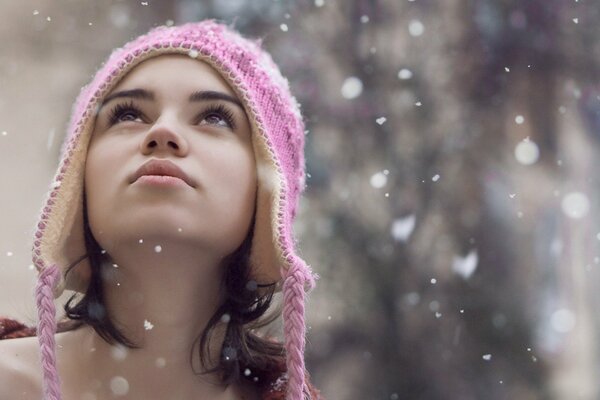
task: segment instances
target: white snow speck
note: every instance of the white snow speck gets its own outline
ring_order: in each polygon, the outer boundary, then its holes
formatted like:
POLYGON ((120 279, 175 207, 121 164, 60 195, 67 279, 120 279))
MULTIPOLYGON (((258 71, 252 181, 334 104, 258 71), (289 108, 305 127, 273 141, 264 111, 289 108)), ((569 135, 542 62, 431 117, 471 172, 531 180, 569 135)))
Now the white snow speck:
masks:
POLYGON ((344 98, 349 99, 353 99, 357 97, 362 93, 363 87, 362 81, 358 78, 353 76, 347 78, 343 83, 341 89, 341 93, 344 98))
POLYGON ((223 314, 220 320, 224 323, 228 323, 231 319, 230 315, 228 313, 224 313, 226 314, 223 314))
POLYGON ((509 196, 511 199, 515 198, 516 194, 512 193, 514 194, 509 194, 509 196))
POLYGON ((510 72, 510 69, 507 67, 504 68, 506 72, 510 72))
POLYGON ((567 333, 571 331, 575 326, 576 322, 575 314, 571 311, 563 308, 555 311, 551 316, 551 325, 554 330, 560 333, 567 333))
POLYGON ((433 278, 430 280, 431 284, 435 285, 437 283, 437 279, 435 278, 433 278))
POLYGON ((153 329, 154 325, 147 320, 144 320, 144 326, 145 330, 149 330, 153 329))
POLYGON ((377 118, 376 121, 377 124, 382 125, 387 121, 386 117, 379 117, 381 118, 377 118))
POLYGON ((33 15, 38 15, 39 13, 39 11, 37 10, 33 10, 33 15))
POLYGON ((422 103, 423 102, 419 101, 415 103, 415 106, 419 106, 418 107, 422 106, 422 103))
POLYGON ((284 23, 280 25, 280 29, 284 32, 287 32, 288 31, 288 27, 287 24, 284 23))
POLYGON ((165 358, 161 357, 160 357, 155 360, 155 366, 158 368, 162 368, 166 366, 166 362, 165 358))
POLYGON ((143 243, 143 239, 139 239, 138 243, 139 242, 141 245, 143 243))
POLYGON ((9 251, 5 254, 9 257, 10 257, 14 254, 10 251, 9 251))
POLYGON ((188 56, 192 58, 197 58, 199 55, 199 51, 195 49, 191 49, 188 53, 188 56))
POLYGON ((579 20, 578 18, 573 18, 573 22, 576 24, 578 24, 579 20))
POLYGON ((517 115, 515 118, 515 122, 518 124, 523 124, 524 120, 524 117, 521 115, 517 115))
POLYGON ((440 176, 441 175, 437 174, 433 176, 432 179, 433 182, 437 182, 440 178, 440 176))
POLYGON ((491 361, 492 355, 490 354, 485 354, 482 356, 483 360, 489 361, 490 359, 491 361))
POLYGON ((520 164, 527 165, 531 165, 538 161, 539 155, 539 148, 536 143, 532 141, 528 138, 518 143, 515 149, 515 157, 520 164))
POLYGON ((368 23, 369 21, 369 16, 365 15, 362 15, 360 18, 361 23, 368 23))
POLYGON ((412 78, 413 74, 409 69, 404 68, 398 71, 398 78, 402 80, 407 80, 412 78))
POLYGON ((403 300, 403 301, 407 303, 408 305, 413 306, 417 305, 420 301, 420 296, 418 292, 411 292, 404 295, 403 300))
POLYGON ((129 390, 129 386, 128 381, 124 378, 120 376, 116 376, 111 379, 110 384, 110 388, 113 394, 117 396, 123 396, 127 394, 129 390))
POLYGON ((247 376, 249 376, 251 374, 251 370, 248 368, 247 367, 244 371, 244 375, 247 376))
POLYGON ((28 268, 30 269, 28 270, 34 270, 35 266, 32 264, 30 264, 28 268))
POLYGON ((162 247, 160 245, 156 245, 154 249, 154 250, 156 253, 160 253, 162 251, 162 247))
POLYGON ((124 346, 120 344, 116 345, 111 347, 111 354, 112 358, 118 361, 122 361, 126 358, 128 353, 128 349, 124 346))
POLYGON ((178 228, 178 232, 182 232, 183 231, 182 228, 178 228))
POLYGON ((1 135, 2 133, 2 136, 7 136, 8 134, 8 132, 6 131, 2 131, 1 135))
POLYGON ((412 20, 409 22, 408 31, 409 29, 409 34, 414 37, 421 36, 424 32, 424 25, 418 20, 412 20))
POLYGON ((584 217, 588 214, 590 207, 590 202, 587 195, 583 193, 579 192, 572 192, 565 195, 562 200, 561 205, 563 212, 569 217, 575 219, 579 219, 584 217))
POLYGON ((396 241, 401 241, 406 242, 412 233, 414 229, 416 220, 416 215, 412 214, 402 218, 394 220, 391 227, 391 233, 393 237, 396 241))
POLYGON ((453 264, 452 268, 455 273, 461 276, 465 279, 469 279, 476 269, 478 262, 478 255, 476 250, 472 250, 464 257, 454 257, 453 264))
POLYGON ((599 232, 596 236, 597 239, 600 240, 600 234, 599 232))
POLYGON ((118 268, 118 264, 114 263, 112 264, 113 268, 118 268))
POLYGON ((377 189, 384 187, 387 183, 387 175, 382 172, 377 172, 371 176, 370 181, 371 186, 377 189))
POLYGON ((146 6, 148 5, 148 2, 146 2, 142 1, 141 4, 141 5, 146 6))
POLYGON ((324 0, 315 0, 314 3, 316 7, 322 7, 324 4, 324 0))
POLYGON ((435 312, 435 317, 439 319, 442 315, 442 313, 440 312, 435 312))
POLYGON ((51 17, 49 16, 45 19, 49 22, 51 21, 51 17))

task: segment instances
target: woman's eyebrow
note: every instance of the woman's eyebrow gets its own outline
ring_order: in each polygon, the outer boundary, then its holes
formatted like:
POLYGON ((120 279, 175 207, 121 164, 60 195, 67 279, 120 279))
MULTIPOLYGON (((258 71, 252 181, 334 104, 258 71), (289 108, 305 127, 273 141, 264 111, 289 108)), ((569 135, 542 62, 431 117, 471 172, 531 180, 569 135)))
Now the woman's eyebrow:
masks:
POLYGON ((116 98, 132 98, 148 100, 154 100, 154 95, 152 92, 142 89, 133 89, 129 90, 126 90, 114 93, 111 94, 104 99, 100 107, 101 108, 106 104, 112 100, 116 98))
MULTIPOLYGON (((212 91, 197 91, 191 94, 189 98, 190 102, 217 100, 223 100, 235 104, 243 110, 243 105, 238 99, 225 93, 216 91, 212 91)), ((111 94, 104 99, 100 107, 101 108, 115 98, 132 98, 146 100, 154 100, 154 93, 143 89, 132 89, 117 92, 111 94)))
POLYGON ((222 92, 212 91, 195 91, 189 98, 190 102, 198 101, 217 100, 221 100, 225 101, 230 102, 238 106, 243 110, 243 106, 241 102, 236 98, 227 94, 222 92))

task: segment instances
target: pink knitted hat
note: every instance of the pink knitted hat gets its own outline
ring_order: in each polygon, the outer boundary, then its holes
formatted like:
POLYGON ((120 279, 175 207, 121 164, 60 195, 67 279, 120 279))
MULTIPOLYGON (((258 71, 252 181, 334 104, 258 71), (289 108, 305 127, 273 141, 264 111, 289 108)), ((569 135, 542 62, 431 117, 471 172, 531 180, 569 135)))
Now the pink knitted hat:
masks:
POLYGON ((252 127, 252 144, 256 161, 258 180, 256 215, 250 258, 253 278, 259 283, 278 282, 276 291, 283 291, 283 323, 287 356, 288 390, 287 398, 291 400, 304 399, 305 382, 304 351, 305 344, 304 295, 313 288, 318 277, 296 253, 292 224, 295 217, 300 195, 305 187, 304 126, 297 101, 290 93, 288 81, 284 78, 268 53, 262 50, 259 42, 246 39, 232 29, 212 19, 173 27, 160 26, 113 51, 108 60, 98 71, 90 84, 83 87, 73 107, 67 135, 61 149, 61 159, 38 223, 33 246, 33 262, 40 274, 35 292, 39 318, 37 330, 41 351, 45 400, 59 400, 61 396, 55 353, 56 314, 53 300, 68 289, 85 292, 92 271, 88 259, 84 259, 69 274, 69 280, 65 279, 66 268, 86 254, 83 212, 84 172, 88 146, 94 127, 96 110, 104 98, 126 73, 144 60, 164 54, 185 54, 207 63, 220 73, 242 101, 252 127))

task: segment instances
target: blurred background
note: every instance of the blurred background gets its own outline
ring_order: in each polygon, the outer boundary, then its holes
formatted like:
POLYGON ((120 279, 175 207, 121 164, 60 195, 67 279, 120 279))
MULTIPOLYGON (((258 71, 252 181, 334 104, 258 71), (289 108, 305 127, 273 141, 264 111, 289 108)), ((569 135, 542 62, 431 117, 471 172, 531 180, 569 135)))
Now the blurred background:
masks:
POLYGON ((0 174, 2 222, 0 229, 0 314, 34 325, 36 320, 33 292, 36 276, 30 257, 33 228, 58 163, 58 154, 73 101, 112 49, 157 25, 216 18, 230 23, 248 37, 260 38, 282 70, 302 106, 307 126, 306 147, 308 186, 295 227, 303 256, 321 277, 308 302, 307 365, 315 385, 331 400, 370 399, 526 399, 599 399, 598 370, 600 248, 598 155, 600 150, 600 3, 589 0, 212 0, 131 1, 65 0, 0 0, 0 174))

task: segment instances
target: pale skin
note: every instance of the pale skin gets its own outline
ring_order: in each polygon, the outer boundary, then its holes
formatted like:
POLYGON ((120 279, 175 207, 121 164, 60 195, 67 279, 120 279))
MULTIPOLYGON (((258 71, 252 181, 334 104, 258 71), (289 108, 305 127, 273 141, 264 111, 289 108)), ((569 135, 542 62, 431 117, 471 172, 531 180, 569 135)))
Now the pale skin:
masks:
MULTIPOLYGON (((90 228, 96 239, 109 256, 109 269, 114 274, 105 286, 107 312, 129 338, 140 345, 142 349, 127 349, 125 357, 115 357, 115 350, 88 327, 56 335, 58 364, 64 399, 81 399, 85 393, 93 394, 95 399, 257 399, 257 392, 250 386, 220 386, 214 374, 198 378, 188 364, 193 343, 223 300, 220 283, 224 269, 220 261, 238 248, 248 233, 254 211, 257 180, 249 119, 242 107, 233 101, 205 99, 190 101, 190 95, 199 91, 212 91, 228 95, 239 103, 238 96, 215 70, 207 64, 183 55, 163 55, 140 63, 112 89, 111 94, 140 89, 153 94, 153 99, 115 97, 107 101, 99 110, 86 161, 85 184, 90 228), (166 159, 175 163, 194 180, 195 187, 183 183, 172 186, 130 182, 130 178, 140 166, 150 159, 166 159), (116 396, 110 385, 116 376, 126 378, 128 387, 126 396, 116 396), (219 105, 230 111, 231 121, 219 111, 206 112, 209 107, 219 105), (122 109, 114 115, 115 107, 120 105, 122 109)), ((39 365, 27 367, 27 359, 36 364, 37 337, 0 342, 0 359, 12 354, 14 363, 23 362, 23 370, 38 371, 39 365)), ((25 395, 14 379, 13 399, 41 398, 41 374, 37 372, 23 381, 38 382, 38 388, 25 395)), ((212 339, 211 358, 219 360, 225 322, 212 339)), ((195 371, 202 371, 196 345, 193 350, 195 371)), ((115 380, 112 385, 119 391, 123 389, 123 381, 115 380)))

